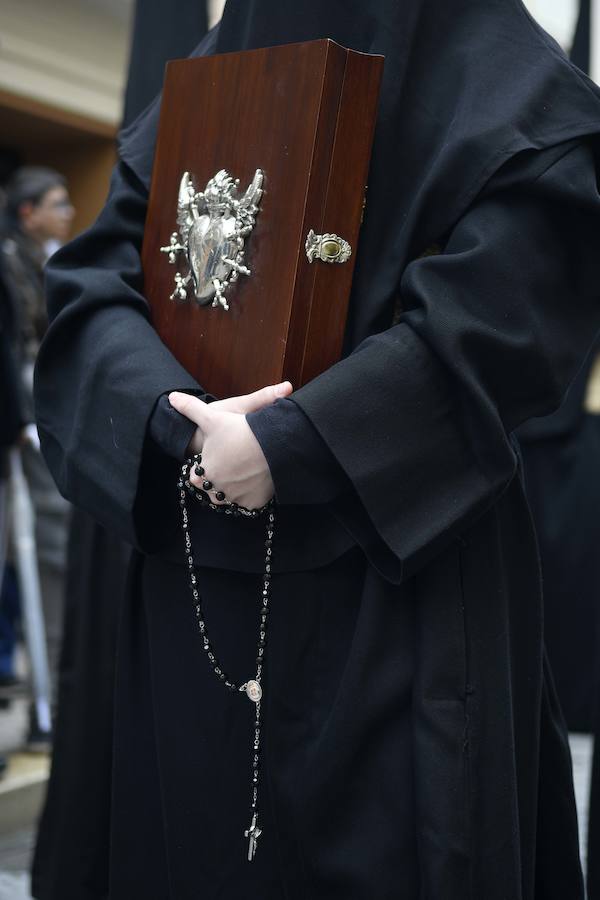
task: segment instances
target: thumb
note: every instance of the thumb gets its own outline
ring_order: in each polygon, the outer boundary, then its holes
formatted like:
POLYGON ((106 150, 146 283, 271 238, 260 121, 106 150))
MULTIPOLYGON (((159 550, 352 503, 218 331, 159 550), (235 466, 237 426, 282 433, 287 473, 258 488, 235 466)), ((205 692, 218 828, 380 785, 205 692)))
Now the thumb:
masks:
POLYGON ((231 399, 235 401, 235 411, 244 414, 256 411, 264 407, 273 403, 278 399, 288 396, 292 393, 293 388, 290 382, 286 381, 275 385, 270 385, 265 387, 250 394, 231 399))
POLYGON ((173 392, 168 395, 168 399, 171 406, 202 429, 205 432, 214 415, 210 410, 209 405, 195 396, 180 392, 173 392))

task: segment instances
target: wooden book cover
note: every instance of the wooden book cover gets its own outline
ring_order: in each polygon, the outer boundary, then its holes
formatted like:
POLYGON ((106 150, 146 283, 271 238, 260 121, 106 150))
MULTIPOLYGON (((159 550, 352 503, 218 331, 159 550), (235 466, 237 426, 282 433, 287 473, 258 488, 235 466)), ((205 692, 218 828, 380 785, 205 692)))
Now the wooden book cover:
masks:
POLYGON ((321 40, 168 63, 142 256, 146 294, 158 334, 180 362, 206 390, 219 397, 241 394, 287 378, 297 388, 336 362, 340 356, 365 192, 384 58, 347 50, 329 40, 321 40), (314 238, 310 262, 306 245, 310 232, 323 239, 314 238))

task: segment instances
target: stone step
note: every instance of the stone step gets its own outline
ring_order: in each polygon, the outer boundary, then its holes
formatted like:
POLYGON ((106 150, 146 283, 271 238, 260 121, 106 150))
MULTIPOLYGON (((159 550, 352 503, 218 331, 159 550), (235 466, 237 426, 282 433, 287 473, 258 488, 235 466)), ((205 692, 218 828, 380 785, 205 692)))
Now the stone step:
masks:
POLYGON ((7 769, 0 783, 0 836, 29 827, 37 822, 45 794, 49 772, 50 760, 48 755, 18 752, 9 755, 7 769))

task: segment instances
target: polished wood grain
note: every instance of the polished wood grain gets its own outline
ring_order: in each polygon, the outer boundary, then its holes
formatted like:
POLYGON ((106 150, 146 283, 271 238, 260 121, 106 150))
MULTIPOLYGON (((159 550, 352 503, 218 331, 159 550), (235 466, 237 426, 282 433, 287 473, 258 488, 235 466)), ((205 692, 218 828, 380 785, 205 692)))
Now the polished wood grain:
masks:
POLYGON ((297 388, 340 358, 383 64, 382 58, 349 51, 328 40, 168 63, 143 252, 145 287, 156 329, 177 358, 206 390, 220 397, 244 393, 288 377, 297 388), (199 191, 221 167, 239 179, 243 191, 258 167, 265 172, 264 192, 255 228, 246 243, 246 262, 253 275, 241 277, 228 293, 230 311, 170 299, 175 269, 159 251, 176 227, 177 194, 182 173, 189 170, 199 191), (351 243, 354 252, 347 264, 308 263, 303 245, 309 230, 337 232, 351 243))

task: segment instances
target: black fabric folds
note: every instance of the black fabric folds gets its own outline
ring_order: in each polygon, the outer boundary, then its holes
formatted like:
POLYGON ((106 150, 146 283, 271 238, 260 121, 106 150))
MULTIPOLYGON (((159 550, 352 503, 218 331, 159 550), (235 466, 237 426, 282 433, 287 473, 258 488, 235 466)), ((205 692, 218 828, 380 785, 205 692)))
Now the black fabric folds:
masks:
POLYGON ((499 496, 516 472, 516 459, 508 434, 524 420, 557 407, 597 327, 596 264, 587 244, 572 245, 572 231, 591 232, 600 210, 593 156, 589 148, 568 146, 540 153, 535 159, 508 165, 497 175, 449 235, 443 253, 410 263, 401 278, 400 293, 407 309, 400 324, 363 342, 354 353, 300 390, 293 397, 325 439, 355 487, 376 528, 396 556, 413 568, 476 517, 499 496), (578 305, 566 331, 561 325, 565 295, 578 305), (356 429, 357 420, 371 423, 369 428, 356 429))
POLYGON ((154 98, 162 86, 163 74, 160 62, 187 56, 208 30, 207 0, 178 0, 176 8, 167 0, 136 0, 123 119, 125 125, 129 125, 154 98))
MULTIPOLYGON (((120 158, 130 166, 144 186, 149 189, 151 179, 155 145, 155 139, 159 116, 161 95, 159 94, 152 101, 137 117, 134 121, 127 124, 120 133, 118 137, 120 158)), ((202 39, 191 56, 211 55, 216 52, 219 25, 215 25, 202 39)))

